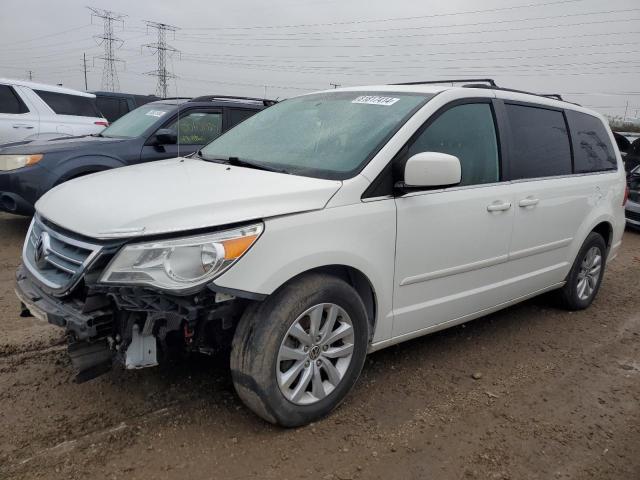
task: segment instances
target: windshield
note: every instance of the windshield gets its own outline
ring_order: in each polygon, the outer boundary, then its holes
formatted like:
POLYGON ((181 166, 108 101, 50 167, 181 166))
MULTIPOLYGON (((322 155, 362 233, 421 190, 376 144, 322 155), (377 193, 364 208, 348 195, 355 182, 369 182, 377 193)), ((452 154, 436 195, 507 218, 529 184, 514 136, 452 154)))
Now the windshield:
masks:
POLYGON ((228 160, 230 157, 294 174, 331 179, 344 179, 353 176, 372 157, 409 117, 433 95, 389 92, 330 92, 299 97, 282 102, 266 109, 238 125, 202 149, 201 156, 206 160, 228 160))
POLYGON ((141 135, 161 117, 173 110, 176 106, 163 104, 149 104, 140 107, 130 112, 117 120, 100 133, 105 137, 132 138, 137 137, 141 135))

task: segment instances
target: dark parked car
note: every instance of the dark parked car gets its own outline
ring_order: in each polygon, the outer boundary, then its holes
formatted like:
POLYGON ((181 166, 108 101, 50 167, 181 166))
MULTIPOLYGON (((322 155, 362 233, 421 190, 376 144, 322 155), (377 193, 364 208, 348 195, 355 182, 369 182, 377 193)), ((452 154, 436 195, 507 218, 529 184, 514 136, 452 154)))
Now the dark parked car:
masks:
POLYGON ((0 147, 0 211, 31 216, 38 198, 55 186, 70 179, 105 170, 145 162, 192 154, 227 130, 275 102, 268 100, 235 97, 207 96, 188 100, 184 99, 161 100, 144 105, 129 113, 98 134, 76 137, 68 137, 46 141, 17 142, 0 147))
POLYGON ((111 123, 138 107, 154 101, 160 100, 160 98, 154 95, 140 95, 123 93, 96 91, 92 93, 96 96, 96 105, 98 109, 107 120, 111 123))
POLYGON ((639 139, 634 140, 627 149, 623 158, 625 165, 626 172, 630 172, 636 168, 640 163, 640 137, 639 139))

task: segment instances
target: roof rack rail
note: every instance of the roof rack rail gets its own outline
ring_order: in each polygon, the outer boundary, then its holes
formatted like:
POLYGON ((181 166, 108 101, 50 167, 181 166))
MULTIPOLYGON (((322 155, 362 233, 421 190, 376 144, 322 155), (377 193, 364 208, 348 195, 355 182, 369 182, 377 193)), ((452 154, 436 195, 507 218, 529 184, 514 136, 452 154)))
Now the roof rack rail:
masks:
POLYGON ((509 92, 520 93, 542 97, 554 99, 579 106, 579 104, 564 100, 560 94, 543 94, 497 86, 496 82, 493 79, 487 78, 481 79, 458 79, 434 81, 421 81, 390 84, 393 85, 419 85, 428 84, 463 83, 462 88, 480 88, 505 91, 509 92))
POLYGON ((551 98, 563 101, 565 101, 560 94, 556 94, 552 93, 553 94, 537 94, 544 97, 551 98))
POLYGON ((411 82, 395 83, 390 85, 418 85, 427 84, 462 83, 485 83, 492 87, 497 87, 497 86, 494 80, 489 78, 474 78, 470 79, 454 79, 434 81, 421 81, 411 82))
POLYGON ((192 98, 190 97, 163 97, 165 98, 159 97, 158 100, 189 100, 192 98))
POLYGON ((516 89, 514 89, 503 87, 483 85, 473 85, 464 85, 463 88, 483 88, 488 89, 499 90, 509 92, 519 93, 531 95, 548 98, 554 99, 568 103, 579 105, 575 103, 564 100, 561 95, 556 93, 546 94, 538 93, 516 89))
POLYGON ((274 105, 278 101, 268 99, 252 97, 237 96, 223 95, 207 95, 196 97, 190 100, 194 102, 198 101, 207 102, 205 101, 223 100, 246 100, 260 102, 265 106, 269 106, 274 105))

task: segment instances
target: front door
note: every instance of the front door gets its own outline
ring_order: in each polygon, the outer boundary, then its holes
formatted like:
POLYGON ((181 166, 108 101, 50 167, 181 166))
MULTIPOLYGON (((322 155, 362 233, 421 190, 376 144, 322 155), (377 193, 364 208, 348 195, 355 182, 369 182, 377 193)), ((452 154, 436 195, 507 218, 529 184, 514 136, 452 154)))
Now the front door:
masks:
POLYGON ((462 181, 459 186, 438 190, 409 193, 397 198, 397 236, 394 296, 394 337, 410 334, 442 323, 452 321, 492 307, 509 300, 503 289, 514 218, 514 190, 510 183, 501 181, 500 148, 496 134, 495 117, 491 100, 485 99, 470 103, 456 104, 442 111, 416 134, 398 160, 401 172, 406 159, 419 152, 437 151, 457 156, 460 160, 462 169, 462 181))
POLYGON ((176 118, 160 128, 172 130, 177 136, 178 142, 174 144, 157 145, 153 141, 153 135, 148 143, 143 147, 141 161, 148 161, 172 158, 192 154, 217 137, 222 133, 222 110, 197 109, 181 113, 180 118, 176 118))

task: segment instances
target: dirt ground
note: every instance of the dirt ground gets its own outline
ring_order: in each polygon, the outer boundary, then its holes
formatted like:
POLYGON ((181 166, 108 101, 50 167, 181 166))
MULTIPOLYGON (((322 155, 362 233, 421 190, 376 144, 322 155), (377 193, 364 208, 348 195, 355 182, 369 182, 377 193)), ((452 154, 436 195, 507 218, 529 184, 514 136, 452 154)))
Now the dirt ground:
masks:
POLYGON ((0 214, 0 478, 106 479, 371 479, 593 479, 640 480, 640 308, 640 234, 627 231, 620 256, 610 264, 599 296, 589 310, 571 314, 555 308, 548 297, 541 297, 473 322, 370 355, 356 388, 338 410, 322 422, 292 431, 268 425, 244 409, 233 390, 225 358, 198 357, 170 366, 134 372, 116 371, 84 384, 74 385, 60 331, 31 318, 20 318, 13 290, 13 278, 28 220, 0 214))

